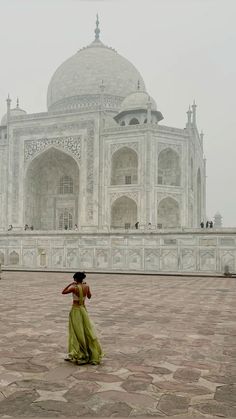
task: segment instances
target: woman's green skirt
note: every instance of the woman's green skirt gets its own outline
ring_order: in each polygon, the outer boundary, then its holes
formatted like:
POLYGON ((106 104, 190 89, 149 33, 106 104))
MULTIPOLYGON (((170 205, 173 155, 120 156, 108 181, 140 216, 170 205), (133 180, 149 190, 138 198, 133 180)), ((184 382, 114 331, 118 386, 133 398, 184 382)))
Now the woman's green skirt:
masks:
POLYGON ((95 364, 99 364, 101 360, 103 355, 101 347, 99 342, 95 334, 93 327, 91 323, 87 312, 85 306, 77 306, 73 305, 70 312, 69 317, 69 346, 68 355, 70 360, 75 362, 78 364, 84 364, 88 363, 95 364))

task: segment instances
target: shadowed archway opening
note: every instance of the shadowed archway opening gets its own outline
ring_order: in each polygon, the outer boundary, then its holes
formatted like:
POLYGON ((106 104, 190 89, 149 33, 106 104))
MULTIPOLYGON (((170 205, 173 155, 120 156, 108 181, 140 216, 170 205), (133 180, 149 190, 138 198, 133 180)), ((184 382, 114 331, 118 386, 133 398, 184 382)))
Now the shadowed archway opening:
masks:
POLYGON ((134 228, 134 225, 137 221, 137 205, 133 199, 124 196, 119 198, 113 203, 111 210, 111 228, 134 228))
POLYGON ((160 224, 162 228, 173 228, 180 227, 180 211, 178 202, 174 199, 170 197, 169 197, 162 199, 158 207, 158 224, 160 224))
POLYGON ((112 157, 112 164, 111 185, 137 184, 138 180, 138 157, 135 151, 128 147, 123 147, 114 153, 112 157))
POLYGON ((160 153, 158 157, 158 184, 176 186, 180 186, 181 182, 181 176, 180 159, 178 153, 171 149, 171 148, 167 148, 160 152, 160 153))
POLYGON ((49 150, 45 151, 33 160, 30 164, 27 171, 25 181, 24 205, 25 209, 25 224, 31 225, 37 230, 65 230, 73 228, 73 224, 78 224, 78 209, 79 187, 79 167, 75 160, 68 154, 54 148, 50 148, 49 150))

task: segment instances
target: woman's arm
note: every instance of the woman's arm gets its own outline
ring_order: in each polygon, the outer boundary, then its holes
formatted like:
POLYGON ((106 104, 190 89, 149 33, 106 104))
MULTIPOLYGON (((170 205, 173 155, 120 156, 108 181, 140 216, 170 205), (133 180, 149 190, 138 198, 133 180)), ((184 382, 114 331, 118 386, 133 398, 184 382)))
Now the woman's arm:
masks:
POLYGON ((90 289, 88 285, 87 287, 87 298, 90 299, 92 295, 90 289))
POLYGON ((66 294, 74 292, 75 288, 75 282, 74 282, 70 284, 66 287, 64 289, 62 292, 62 294, 66 294))

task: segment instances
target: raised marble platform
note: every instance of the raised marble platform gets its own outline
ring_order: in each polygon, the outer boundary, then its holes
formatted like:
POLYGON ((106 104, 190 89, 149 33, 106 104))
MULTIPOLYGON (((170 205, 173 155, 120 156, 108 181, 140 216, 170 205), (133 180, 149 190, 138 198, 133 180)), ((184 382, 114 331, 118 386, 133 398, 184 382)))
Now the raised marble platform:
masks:
POLYGON ((218 274, 223 273, 226 265, 231 272, 236 272, 236 229, 182 229, 180 230, 162 230, 158 231, 142 230, 117 230, 106 232, 65 231, 61 232, 55 231, 20 231, 0 232, 0 262, 5 269, 32 269, 72 271, 76 269, 82 269, 94 272, 104 271, 117 272, 131 272, 156 273, 160 272, 189 273, 211 273, 218 274))

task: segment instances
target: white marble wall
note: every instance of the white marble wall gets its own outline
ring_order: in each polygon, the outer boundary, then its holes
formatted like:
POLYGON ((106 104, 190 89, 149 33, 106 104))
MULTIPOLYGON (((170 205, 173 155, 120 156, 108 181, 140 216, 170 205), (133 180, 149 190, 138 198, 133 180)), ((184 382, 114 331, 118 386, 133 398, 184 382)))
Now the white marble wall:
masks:
POLYGON ((30 232, 18 233, 14 232, 0 233, 0 260, 5 268, 27 269, 66 270, 75 270, 127 272, 135 271, 148 273, 169 272, 181 272, 220 273, 224 271, 224 266, 228 265, 231 272, 236 272, 236 229, 222 229, 218 231, 187 230, 151 232, 146 231, 95 233, 66 232, 62 234, 54 232, 30 232))

